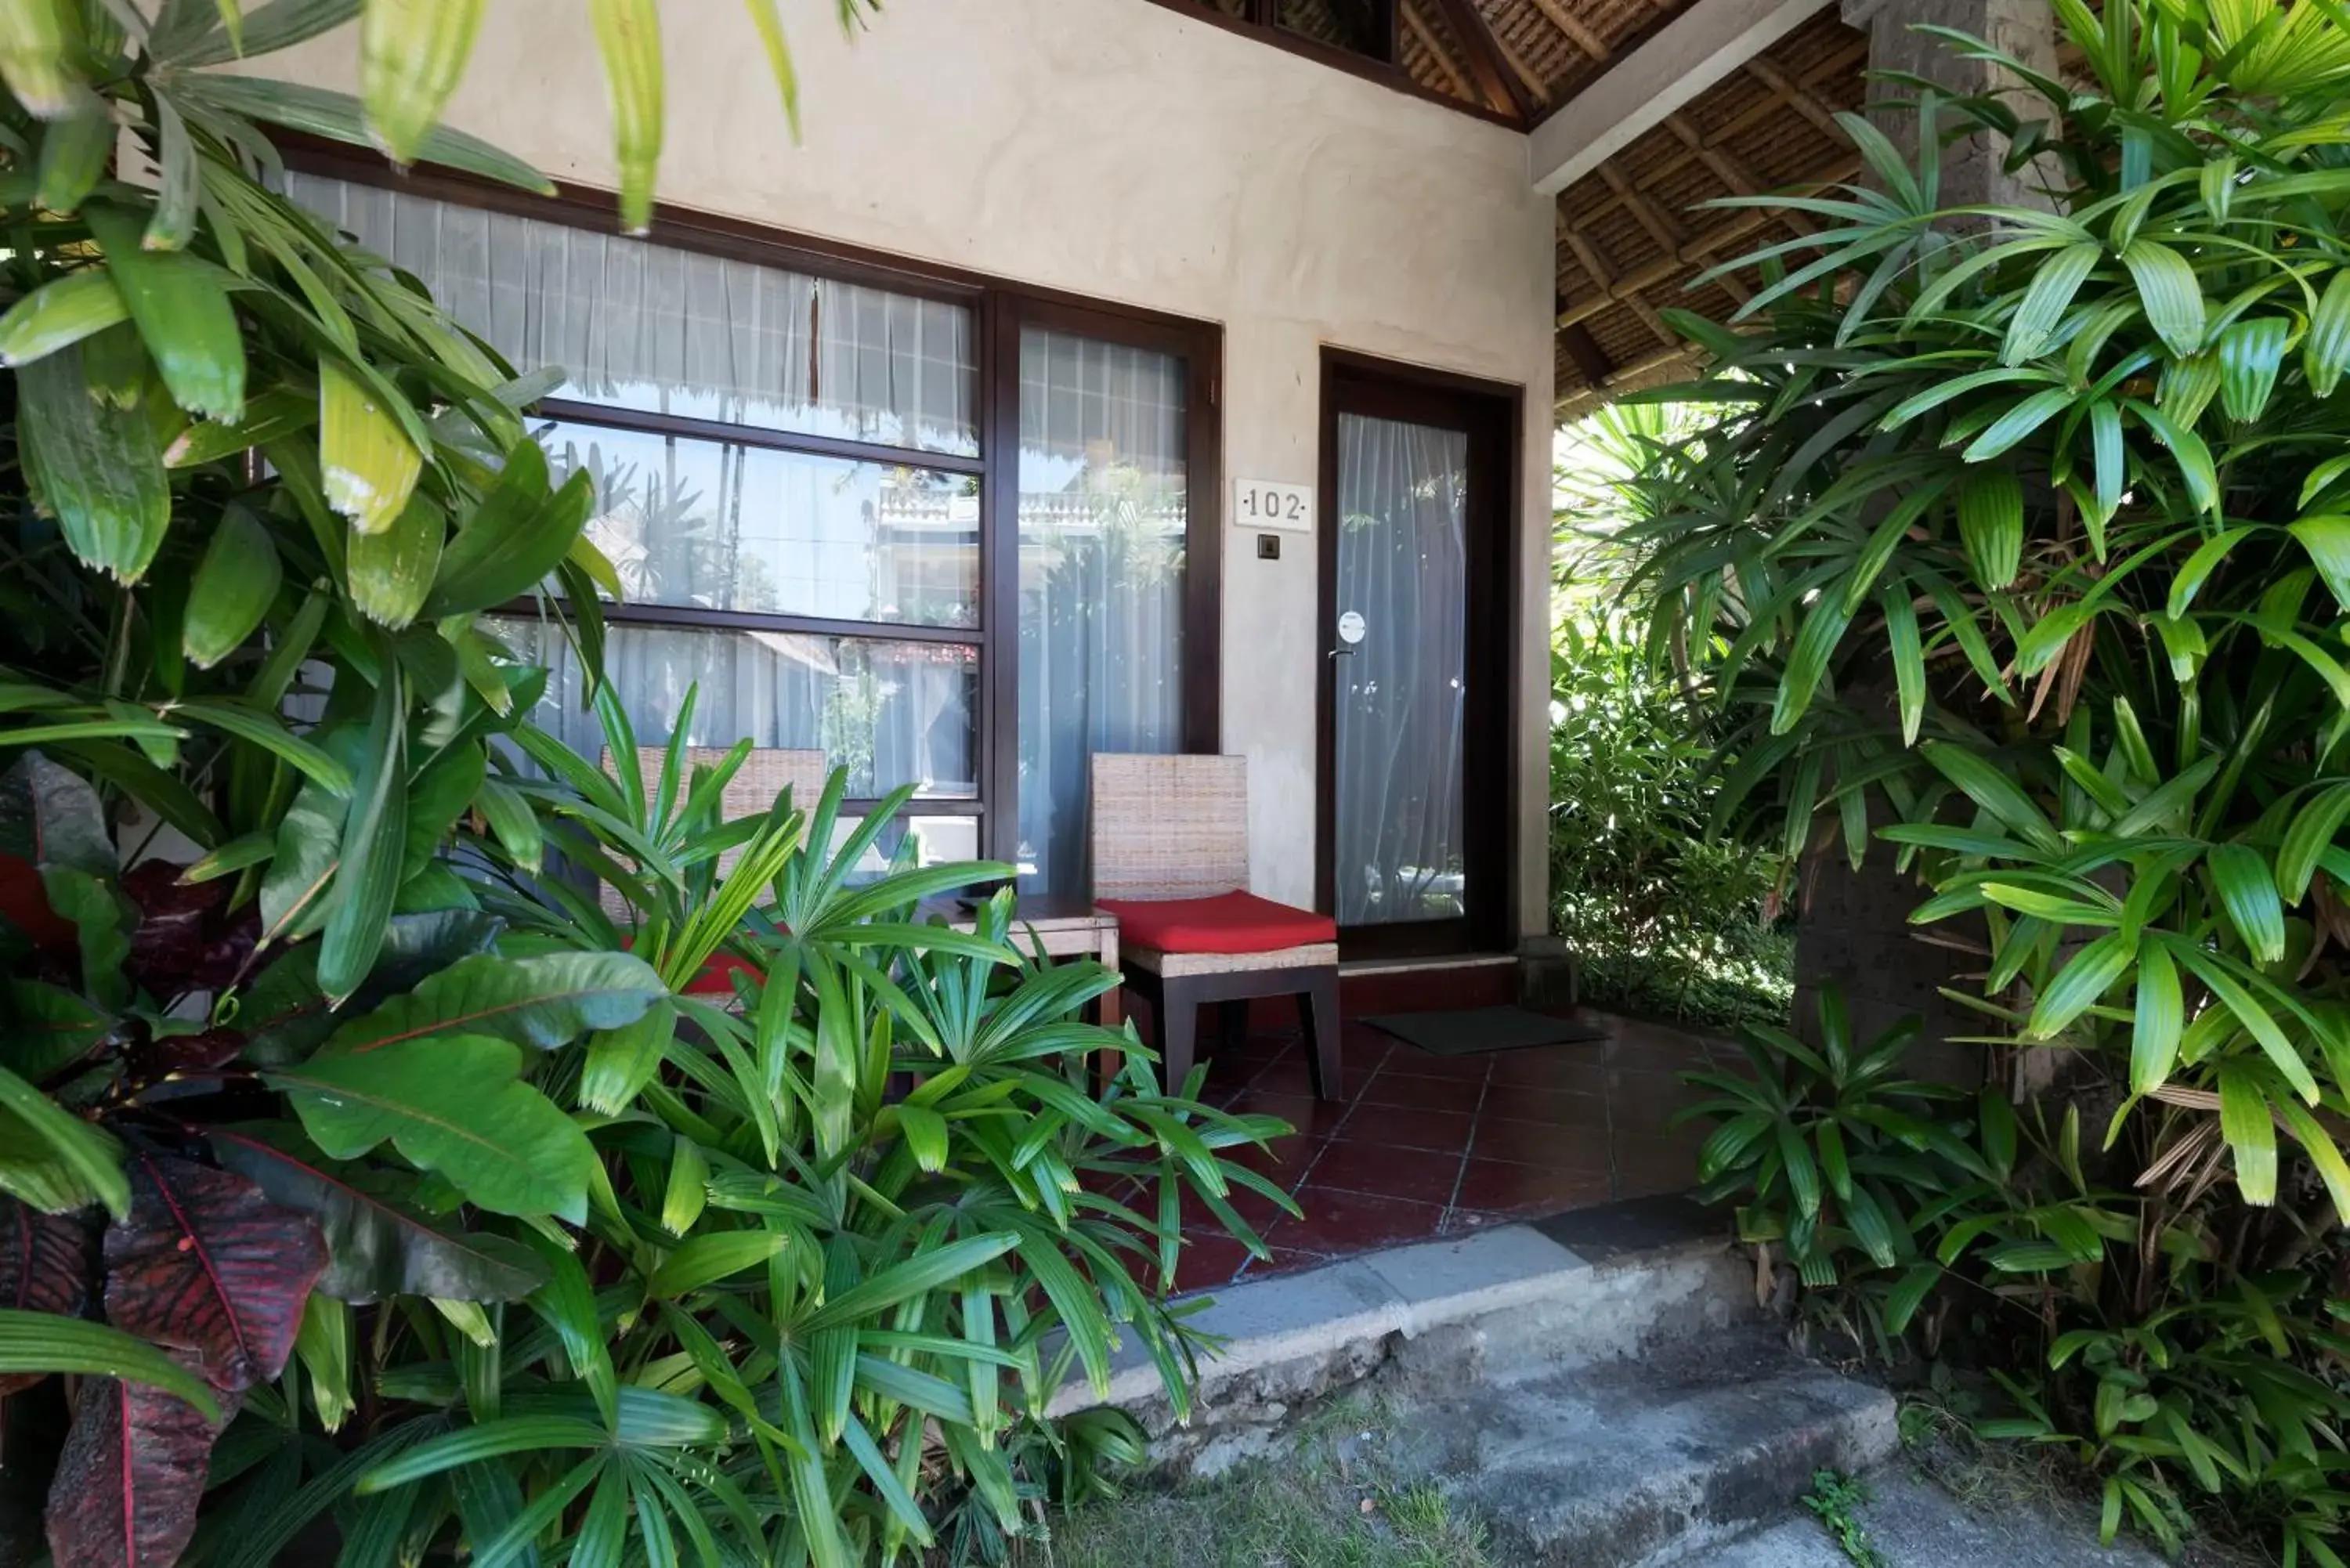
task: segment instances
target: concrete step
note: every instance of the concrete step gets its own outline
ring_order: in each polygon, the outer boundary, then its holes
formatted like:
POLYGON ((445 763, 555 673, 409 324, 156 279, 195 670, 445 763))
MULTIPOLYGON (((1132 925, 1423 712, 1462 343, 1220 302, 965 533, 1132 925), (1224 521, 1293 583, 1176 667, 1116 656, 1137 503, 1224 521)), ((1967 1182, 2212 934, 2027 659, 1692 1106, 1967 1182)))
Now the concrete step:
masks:
POLYGON ((1191 1322, 1225 1343, 1204 1361, 1191 1421, 1179 1424, 1161 1390, 1157 1371, 1134 1345, 1123 1346, 1106 1393, 1077 1381, 1063 1386, 1047 1408, 1055 1417, 1103 1403, 1133 1412, 1153 1438, 1154 1459, 1169 1475, 1211 1475, 1274 1446, 1300 1406, 1356 1384, 1447 1390, 1596 1366, 1726 1331, 1755 1315, 1751 1268, 1731 1257, 1719 1219, 1679 1199, 1646 1199, 1584 1210, 1534 1225, 1511 1225, 1341 1261, 1319 1269, 1225 1287, 1191 1322))
MULTIPOLYGON (((1640 1357, 1480 1385, 1446 1397, 1416 1398, 1385 1456, 1399 1474, 1430 1478, 1492 1526, 1498 1561, 1536 1568, 1657 1568, 1738 1541, 1759 1526, 1781 1521, 1820 1468, 1853 1472, 1881 1463, 1898 1446, 1895 1405, 1889 1395, 1795 1358, 1761 1328, 1655 1347, 1640 1357)), ((1729 1545, 1718 1561, 1743 1563, 1742 1545, 1729 1545)))
MULTIPOLYGON (((1996 1507, 1970 1507, 1904 1466, 1895 1464, 1866 1479, 1871 1499, 1855 1511, 1871 1547, 1894 1568, 2159 1568, 2164 1561, 2146 1544, 2125 1537, 2109 1549, 2098 1544, 2096 1510, 2086 1501, 2067 1510, 2043 1500, 2002 1499, 1996 1507)), ((1793 1510, 1783 1521, 1692 1560, 1688 1568, 1850 1568, 1850 1560, 1814 1518, 1793 1510)))
POLYGON ((1222 1290, 1193 1321, 1226 1343, 1202 1367, 1192 1418, 1177 1422, 1150 1366, 1130 1346, 1104 1399, 1081 1383, 1061 1389, 1053 1414, 1112 1402, 1139 1417, 1165 1479, 1210 1478, 1245 1459, 1281 1453, 1300 1417, 1326 1397, 1358 1388, 1393 1417, 1378 1421, 1376 1470, 1407 1484, 1433 1480, 1493 1531, 1493 1561, 1522 1568, 1657 1568, 1723 1548, 1722 1565, 1744 1562, 1733 1542, 1785 1518, 1820 1468, 1856 1473, 1884 1461, 1898 1444, 1891 1397, 1794 1357, 1756 1306, 1752 1265, 1732 1253, 1720 1218, 1677 1199, 1620 1204, 1386 1251, 1222 1290))

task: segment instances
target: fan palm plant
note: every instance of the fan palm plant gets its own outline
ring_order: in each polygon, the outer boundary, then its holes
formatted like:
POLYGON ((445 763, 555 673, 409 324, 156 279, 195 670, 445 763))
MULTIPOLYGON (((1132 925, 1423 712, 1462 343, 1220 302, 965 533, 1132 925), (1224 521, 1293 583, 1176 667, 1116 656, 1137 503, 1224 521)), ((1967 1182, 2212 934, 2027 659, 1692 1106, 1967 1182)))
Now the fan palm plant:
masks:
MULTIPOLYGON (((1718 805, 1721 818, 1815 853, 1884 844, 1927 883, 1912 921, 1981 920, 1989 943, 1960 989, 1994 1042, 2064 1049, 2116 1180, 2081 1249, 2020 1246, 1984 1262, 1961 1238, 1942 1261, 2037 1276, 2047 1324, 2085 1310, 2126 1331, 2178 1303, 2238 1291, 2322 1293, 2322 1275, 2261 1272, 2309 1256, 2350 1207, 2341 1132, 2350 1113, 2350 851, 2338 839, 2349 814, 2350 403, 2338 393, 2350 356, 2350 18, 2322 0, 2114 0, 2101 9, 2054 0, 2079 78, 2056 81, 1961 34, 1942 42, 2012 74, 2015 95, 1948 101, 1916 81, 1921 161, 1912 166, 1866 118, 1843 119, 1869 169, 1867 183, 1782 202, 1817 221, 1813 232, 1757 254, 1766 282, 1728 326, 1677 318, 1716 358, 1704 381, 1658 395, 1715 409, 1703 438, 1650 471, 1649 516, 1627 535, 1659 603, 1651 646, 1686 650, 1731 725, 1739 762, 1718 805), (1941 208, 1935 160, 1950 125, 2008 140, 2010 170, 2046 182, 2047 206, 1941 208)), ((2313 1480, 2339 1459, 2269 1431, 2241 1457, 2241 1485, 2290 1487, 2287 1546, 2325 1563, 2342 1501, 2313 1480)), ((2221 1484, 2188 1439, 2154 1434, 2107 1503, 2166 1532, 2166 1473, 2190 1490, 2221 1484)), ((2262 1340, 2279 1379, 2321 1372, 2324 1342, 2278 1332, 2262 1340)), ((2229 1422, 2224 1401, 2192 1404, 2191 1428, 2229 1422)), ((2125 1426, 2100 1403, 2092 1452, 2125 1426)), ((2146 1378, 2148 1339, 2122 1372, 2146 1378)))

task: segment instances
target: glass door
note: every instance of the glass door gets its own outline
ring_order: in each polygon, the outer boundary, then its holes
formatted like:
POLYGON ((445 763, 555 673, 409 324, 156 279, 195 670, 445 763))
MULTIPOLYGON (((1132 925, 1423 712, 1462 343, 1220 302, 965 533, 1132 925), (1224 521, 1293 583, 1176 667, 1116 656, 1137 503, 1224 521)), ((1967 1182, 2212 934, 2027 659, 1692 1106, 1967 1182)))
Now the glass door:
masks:
POLYGON ((1437 953, 1498 945, 1506 901, 1508 665, 1506 426, 1488 399, 1360 371, 1326 376, 1323 564, 1325 694, 1322 843, 1325 907, 1334 912, 1353 954, 1437 953))

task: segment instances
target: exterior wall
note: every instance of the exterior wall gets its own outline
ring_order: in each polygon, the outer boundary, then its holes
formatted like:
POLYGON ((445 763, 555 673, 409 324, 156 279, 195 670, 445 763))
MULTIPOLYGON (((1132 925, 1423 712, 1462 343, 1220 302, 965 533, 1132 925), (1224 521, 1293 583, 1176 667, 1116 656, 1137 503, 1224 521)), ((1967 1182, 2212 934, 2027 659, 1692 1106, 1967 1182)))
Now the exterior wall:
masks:
MULTIPOLYGON (((761 51, 741 7, 712 0, 672 0, 660 7, 669 69, 669 136, 659 188, 664 202, 1041 286, 1220 322, 1224 327, 1223 441, 1226 477, 1315 483, 1320 348, 1329 345, 1512 383, 1525 389, 1518 751, 1521 927, 1544 929, 1553 205, 1530 189, 1523 135, 1387 89, 1140 0, 901 0, 851 42, 839 37, 826 5, 786 6, 803 86, 804 143, 793 146, 761 51)), ((1222 747, 1252 759, 1253 887, 1268 897, 1308 904, 1313 898, 1316 706, 1320 670, 1315 554, 1294 535, 1279 562, 1257 561, 1245 538, 1228 540, 1223 583, 1222 747)), ((600 63, 577 0, 514 0, 488 8, 479 47, 449 118, 566 181, 609 186, 609 124, 600 63)), ((356 29, 347 29, 261 65, 269 74, 346 88, 356 80, 356 29)))

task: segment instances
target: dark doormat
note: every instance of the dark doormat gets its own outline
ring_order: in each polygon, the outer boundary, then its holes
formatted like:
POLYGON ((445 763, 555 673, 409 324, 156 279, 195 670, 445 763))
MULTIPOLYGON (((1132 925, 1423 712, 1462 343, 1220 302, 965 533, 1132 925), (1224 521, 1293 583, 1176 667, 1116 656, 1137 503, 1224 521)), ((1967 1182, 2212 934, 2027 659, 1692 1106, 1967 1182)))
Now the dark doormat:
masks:
POLYGON ((1362 1022, 1436 1055, 1454 1056, 1547 1045, 1589 1043, 1608 1038, 1606 1031, 1585 1023, 1543 1015, 1513 1004, 1472 1009, 1422 1012, 1367 1017, 1362 1022))

